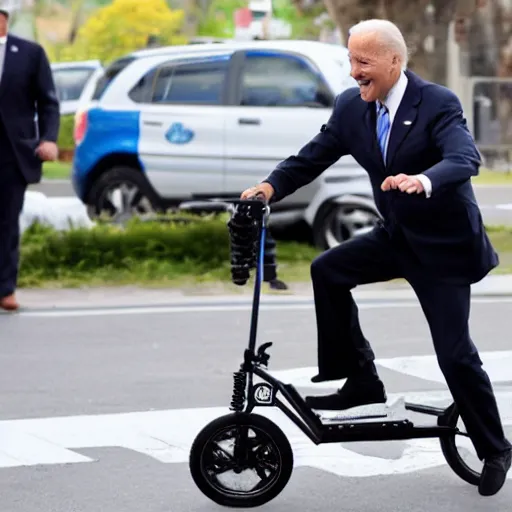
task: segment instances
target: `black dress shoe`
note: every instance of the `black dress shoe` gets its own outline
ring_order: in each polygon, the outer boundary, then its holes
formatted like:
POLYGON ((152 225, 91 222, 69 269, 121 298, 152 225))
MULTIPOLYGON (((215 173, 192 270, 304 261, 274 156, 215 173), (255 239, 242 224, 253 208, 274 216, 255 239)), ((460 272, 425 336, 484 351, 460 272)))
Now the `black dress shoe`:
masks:
POLYGON ((485 496, 491 496, 497 493, 503 486, 506 480, 507 473, 511 466, 511 460, 512 450, 508 450, 508 451, 486 459, 481 476, 478 490, 480 495, 485 496))
POLYGON ((384 385, 380 379, 363 380, 357 379, 348 379, 343 387, 333 394, 324 396, 307 396, 305 399, 306 404, 309 408, 317 410, 333 410, 338 411, 350 409, 356 407, 374 404, 385 404, 387 399, 384 385))
POLYGON ((288 287, 285 282, 282 281, 278 279, 274 279, 268 282, 271 289, 276 290, 286 290, 289 288, 288 287))

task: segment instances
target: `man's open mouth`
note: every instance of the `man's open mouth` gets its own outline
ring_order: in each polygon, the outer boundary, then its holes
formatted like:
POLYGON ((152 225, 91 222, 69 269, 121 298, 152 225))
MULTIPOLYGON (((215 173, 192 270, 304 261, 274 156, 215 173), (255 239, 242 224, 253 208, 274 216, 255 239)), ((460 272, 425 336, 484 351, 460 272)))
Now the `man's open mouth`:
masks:
POLYGON ((372 80, 358 80, 358 84, 359 86, 366 87, 370 85, 371 81, 372 80))

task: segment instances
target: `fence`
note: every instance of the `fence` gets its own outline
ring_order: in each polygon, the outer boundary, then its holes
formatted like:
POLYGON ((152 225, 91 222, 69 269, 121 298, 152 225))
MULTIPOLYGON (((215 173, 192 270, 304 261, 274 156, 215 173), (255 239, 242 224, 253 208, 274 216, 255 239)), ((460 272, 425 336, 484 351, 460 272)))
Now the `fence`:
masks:
POLYGON ((488 168, 494 170, 508 171, 512 170, 512 78, 486 77, 467 77, 461 79, 460 85, 459 96, 463 105, 469 128, 485 161, 484 165, 488 168))

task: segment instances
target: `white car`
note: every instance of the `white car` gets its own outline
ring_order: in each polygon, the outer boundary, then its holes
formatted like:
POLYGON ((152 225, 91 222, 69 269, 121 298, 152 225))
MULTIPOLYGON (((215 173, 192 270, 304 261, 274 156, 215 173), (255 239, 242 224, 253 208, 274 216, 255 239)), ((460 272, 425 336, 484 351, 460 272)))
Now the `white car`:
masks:
POLYGON ((99 60, 89 60, 87 61, 57 62, 51 64, 52 73, 56 89, 60 104, 60 111, 61 115, 74 115, 78 109, 80 102, 90 98, 83 97, 85 91, 88 84, 93 83, 103 74, 104 69, 99 60))
MULTIPOLYGON (((346 49, 340 46, 310 41, 274 41, 232 42, 152 49, 134 53, 114 63, 97 82, 91 101, 82 104, 76 117, 75 134, 76 147, 72 175, 75 191, 94 217, 104 212, 119 219, 173 207, 190 200, 239 196, 242 190, 262 180, 281 161, 301 148, 329 118, 336 95, 353 84, 346 49)), ((273 222, 305 220, 313 230, 315 242, 320 247, 330 247, 373 226, 376 218, 362 206, 354 209, 352 200, 356 195, 372 202, 372 190, 366 173, 351 156, 342 158, 313 182, 273 206, 273 222), (342 202, 348 196, 348 204, 342 202)))

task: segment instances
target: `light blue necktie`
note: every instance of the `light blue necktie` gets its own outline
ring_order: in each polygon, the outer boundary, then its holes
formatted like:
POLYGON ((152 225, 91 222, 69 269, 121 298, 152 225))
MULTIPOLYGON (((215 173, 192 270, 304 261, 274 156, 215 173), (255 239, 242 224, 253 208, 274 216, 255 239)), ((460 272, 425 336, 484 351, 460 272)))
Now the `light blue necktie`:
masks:
POLYGON ((387 145, 386 145, 389 132, 390 128, 390 123, 389 112, 386 106, 377 101, 377 137, 383 158, 384 162, 386 162, 387 145))

